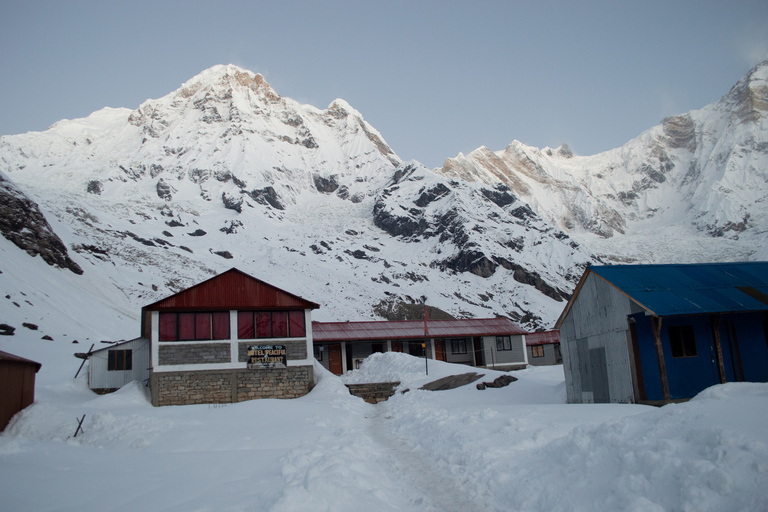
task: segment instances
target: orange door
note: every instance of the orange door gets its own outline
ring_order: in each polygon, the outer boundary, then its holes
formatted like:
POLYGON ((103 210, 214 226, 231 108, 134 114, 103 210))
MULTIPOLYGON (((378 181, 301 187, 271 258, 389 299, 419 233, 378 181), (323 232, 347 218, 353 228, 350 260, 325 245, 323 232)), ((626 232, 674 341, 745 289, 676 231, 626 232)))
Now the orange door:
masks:
POLYGON ((342 360, 341 355, 341 344, 329 344, 328 347, 329 369, 333 374, 337 375, 341 375, 343 372, 342 360))
POLYGON ((445 344, 444 340, 434 340, 435 352, 435 359, 442 361, 446 361, 445 344))

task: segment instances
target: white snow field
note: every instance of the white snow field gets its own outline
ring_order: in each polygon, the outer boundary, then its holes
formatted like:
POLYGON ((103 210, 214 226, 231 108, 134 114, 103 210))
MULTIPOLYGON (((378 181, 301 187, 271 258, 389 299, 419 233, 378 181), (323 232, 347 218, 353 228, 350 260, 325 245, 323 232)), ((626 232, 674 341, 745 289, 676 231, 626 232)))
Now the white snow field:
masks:
POLYGON ((562 366, 539 367, 513 373, 519 380, 503 388, 478 390, 474 383, 454 390, 431 392, 417 389, 424 383, 443 376, 479 370, 488 382, 502 373, 431 361, 426 377, 424 361, 401 353, 375 354, 360 369, 338 378, 315 365, 317 386, 306 397, 290 400, 257 400, 237 404, 151 407, 144 387, 135 382, 110 395, 98 396, 87 389, 85 371, 73 379, 81 361, 71 355, 88 347, 68 339, 40 340, 39 332, 21 329, 13 336, 0 338, 0 349, 35 360, 43 365, 37 376, 36 402, 17 416, 0 436, 0 509, 7 511, 371 511, 768 511, 768 384, 727 384, 710 388, 688 403, 657 408, 635 405, 567 405, 562 366), (375 406, 349 394, 342 383, 401 380, 398 394, 375 406), (82 415, 84 431, 73 437, 82 415))

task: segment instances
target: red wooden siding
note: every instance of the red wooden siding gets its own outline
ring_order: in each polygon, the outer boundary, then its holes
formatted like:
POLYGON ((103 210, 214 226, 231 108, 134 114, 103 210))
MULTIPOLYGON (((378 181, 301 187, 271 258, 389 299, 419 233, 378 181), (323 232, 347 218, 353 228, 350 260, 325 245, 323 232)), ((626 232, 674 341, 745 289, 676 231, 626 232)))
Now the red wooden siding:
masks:
POLYGON ((205 310, 255 309, 288 310, 318 309, 319 305, 268 284, 238 270, 234 268, 228 271, 157 302, 144 307, 144 311, 205 310))
POLYGON ((32 361, 0 351, 0 432, 4 429, 14 415, 34 402, 35 375, 41 366, 40 363, 32 361))

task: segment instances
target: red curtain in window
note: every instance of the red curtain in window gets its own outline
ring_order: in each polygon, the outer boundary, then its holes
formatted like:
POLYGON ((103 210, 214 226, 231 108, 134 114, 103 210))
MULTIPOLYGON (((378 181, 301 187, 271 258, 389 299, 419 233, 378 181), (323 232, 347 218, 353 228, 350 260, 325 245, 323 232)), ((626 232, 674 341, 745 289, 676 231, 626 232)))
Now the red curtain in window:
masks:
POLYGON ((177 317, 176 313, 159 313, 159 341, 175 341, 177 338, 177 333, 176 329, 177 325, 177 317))
POLYGON ((179 340, 195 340, 195 313, 179 313, 178 315, 179 331, 179 340))
POLYGON ((254 315, 252 311, 238 311, 238 339, 251 339, 255 338, 254 319, 254 315))
POLYGON ((290 337, 305 337, 305 320, 304 311, 289 311, 289 327, 290 337))
POLYGON ((286 311, 282 311, 278 312, 272 312, 272 336, 276 338, 279 337, 288 337, 288 316, 286 311))
POLYGON ((212 340, 211 319, 211 313, 195 313, 195 339, 200 340, 212 340))
POLYGON ((212 339, 217 340, 221 340, 230 339, 230 316, 229 312, 216 312, 212 314, 212 339))
POLYGON ((271 314, 268 312, 260 312, 255 314, 256 332, 256 338, 268 338, 272 337, 271 318, 271 314))

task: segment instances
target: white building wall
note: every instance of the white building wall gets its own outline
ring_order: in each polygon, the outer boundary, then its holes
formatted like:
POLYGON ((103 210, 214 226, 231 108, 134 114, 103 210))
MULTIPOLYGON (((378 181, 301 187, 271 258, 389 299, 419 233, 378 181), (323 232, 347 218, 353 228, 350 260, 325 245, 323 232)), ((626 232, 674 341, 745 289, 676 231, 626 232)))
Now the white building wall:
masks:
POLYGON ((134 380, 144 383, 149 379, 150 369, 150 345, 149 340, 142 338, 137 339, 102 349, 92 353, 89 359, 89 388, 94 389, 112 389, 119 388, 134 380), (110 350, 132 350, 132 370, 108 371, 108 354, 110 350))

